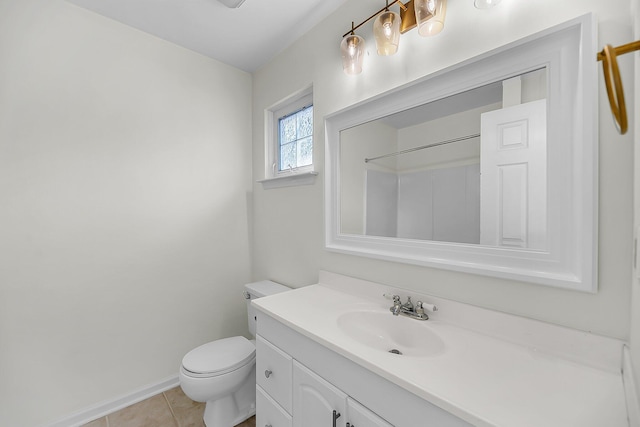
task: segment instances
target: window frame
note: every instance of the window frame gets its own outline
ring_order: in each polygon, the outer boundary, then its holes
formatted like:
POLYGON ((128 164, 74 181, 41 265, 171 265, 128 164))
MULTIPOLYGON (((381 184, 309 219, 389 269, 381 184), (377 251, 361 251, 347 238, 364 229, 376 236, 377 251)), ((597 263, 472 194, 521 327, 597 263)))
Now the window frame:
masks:
POLYGON ((281 171, 279 170, 280 158, 279 121, 282 118, 302 110, 305 108, 314 106, 312 86, 300 91, 281 101, 265 111, 265 123, 266 133, 265 138, 266 142, 265 147, 265 178, 270 179, 310 173, 314 172, 315 162, 315 138, 316 130, 315 107, 313 114, 313 123, 311 164, 281 171))

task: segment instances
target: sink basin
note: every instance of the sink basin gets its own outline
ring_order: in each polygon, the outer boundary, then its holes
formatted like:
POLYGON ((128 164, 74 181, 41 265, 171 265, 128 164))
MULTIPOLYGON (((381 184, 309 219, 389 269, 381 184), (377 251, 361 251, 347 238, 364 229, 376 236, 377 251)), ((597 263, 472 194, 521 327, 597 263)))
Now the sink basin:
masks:
POLYGON ((445 346, 441 338, 424 322, 400 316, 394 316, 390 313, 362 311, 356 311, 340 315, 337 321, 339 329, 352 339, 373 349, 405 356, 416 357, 424 357, 433 356, 444 352, 445 346))

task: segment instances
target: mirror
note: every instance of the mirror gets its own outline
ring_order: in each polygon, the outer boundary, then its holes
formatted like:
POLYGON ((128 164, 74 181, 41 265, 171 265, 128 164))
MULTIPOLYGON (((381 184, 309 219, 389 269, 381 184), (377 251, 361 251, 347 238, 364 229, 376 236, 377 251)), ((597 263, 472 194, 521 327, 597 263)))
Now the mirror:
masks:
POLYGON ((545 249, 546 239, 546 169, 546 117, 547 71, 545 67, 358 125, 340 132, 340 233, 347 234, 378 236, 539 249, 545 249), (495 129, 500 126, 509 127, 503 151, 495 142, 495 129), (505 188, 500 176, 506 172, 510 177, 505 188), (502 209, 497 209, 499 197, 502 209))
POLYGON ((326 181, 326 249, 340 252, 513 279, 591 292, 596 292, 596 215, 597 173, 595 71, 595 49, 593 16, 587 15, 411 83, 328 116, 325 120, 327 144, 326 181))

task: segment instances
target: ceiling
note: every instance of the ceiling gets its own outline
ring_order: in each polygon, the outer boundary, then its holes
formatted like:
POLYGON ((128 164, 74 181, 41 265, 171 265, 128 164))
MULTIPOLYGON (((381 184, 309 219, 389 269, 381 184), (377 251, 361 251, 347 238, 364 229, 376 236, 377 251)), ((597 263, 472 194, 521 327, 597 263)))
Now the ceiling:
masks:
POLYGON ((67 0, 72 3, 161 38, 248 72, 253 72, 291 44, 308 30, 333 12, 348 0, 247 0, 238 8, 229 8, 214 0, 67 0))

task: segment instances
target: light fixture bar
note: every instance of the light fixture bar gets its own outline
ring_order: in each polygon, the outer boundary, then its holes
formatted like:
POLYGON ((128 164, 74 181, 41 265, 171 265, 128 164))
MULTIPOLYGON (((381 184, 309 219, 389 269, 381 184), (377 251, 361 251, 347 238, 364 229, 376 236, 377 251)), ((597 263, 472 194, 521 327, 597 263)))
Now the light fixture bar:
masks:
POLYGON ((401 0, 395 0, 385 6, 381 9, 360 23, 356 26, 354 26, 352 21, 352 28, 342 36, 343 38, 350 34, 353 34, 356 29, 357 29, 374 18, 379 14, 383 12, 395 4, 398 3, 400 7, 403 11, 406 11, 406 7, 401 0))
POLYGON ((416 17, 415 12, 414 0, 411 0, 405 4, 405 8, 401 9, 400 14, 401 18, 401 22, 400 33, 403 34, 416 27, 417 25, 416 17))

